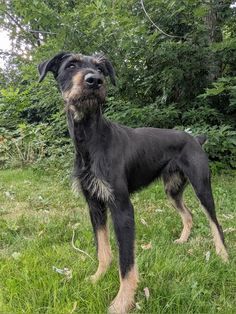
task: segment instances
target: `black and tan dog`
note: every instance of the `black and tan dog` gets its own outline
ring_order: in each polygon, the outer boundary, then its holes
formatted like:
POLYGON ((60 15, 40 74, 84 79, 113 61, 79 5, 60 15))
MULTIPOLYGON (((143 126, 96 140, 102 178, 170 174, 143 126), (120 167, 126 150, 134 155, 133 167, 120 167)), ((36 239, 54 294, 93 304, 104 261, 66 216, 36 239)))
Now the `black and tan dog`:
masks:
POLYGON ((107 208, 110 209, 119 248, 120 276, 120 289, 109 309, 111 313, 126 313, 133 305, 135 292, 138 281, 138 274, 135 263, 134 243, 135 239, 135 230, 134 213, 130 198, 131 193, 147 185, 159 177, 163 178, 166 193, 182 218, 183 228, 180 238, 175 242, 182 243, 187 241, 192 227, 192 216, 189 210, 183 202, 183 192, 187 182, 190 182, 209 220, 217 253, 227 262, 228 257, 224 242, 223 233, 216 216, 214 202, 212 194, 208 161, 207 156, 200 146, 205 140, 204 136, 194 137, 184 132, 174 130, 151 128, 141 128, 133 129, 106 120, 102 114, 102 106, 105 101, 106 91, 104 77, 110 76, 111 82, 115 85, 115 75, 111 63, 102 55, 85 56, 80 54, 61 53, 39 65, 40 81, 44 79, 48 71, 53 73, 65 100, 69 131, 75 147, 75 154, 74 175, 76 182, 80 185, 88 204, 93 228, 96 239, 99 263, 97 271, 92 277, 92 281, 97 281, 101 275, 105 273, 112 259, 107 226, 107 208))

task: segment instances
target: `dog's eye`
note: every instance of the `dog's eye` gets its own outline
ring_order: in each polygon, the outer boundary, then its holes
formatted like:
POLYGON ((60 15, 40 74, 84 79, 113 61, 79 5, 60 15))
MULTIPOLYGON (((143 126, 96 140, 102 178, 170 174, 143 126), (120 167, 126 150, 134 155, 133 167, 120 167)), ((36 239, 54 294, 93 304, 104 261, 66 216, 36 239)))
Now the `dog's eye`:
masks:
POLYGON ((72 63, 70 64, 65 68, 69 69, 72 69, 76 67, 76 64, 72 63))
POLYGON ((101 68, 97 68, 97 72, 102 73, 103 73, 102 69, 101 68))

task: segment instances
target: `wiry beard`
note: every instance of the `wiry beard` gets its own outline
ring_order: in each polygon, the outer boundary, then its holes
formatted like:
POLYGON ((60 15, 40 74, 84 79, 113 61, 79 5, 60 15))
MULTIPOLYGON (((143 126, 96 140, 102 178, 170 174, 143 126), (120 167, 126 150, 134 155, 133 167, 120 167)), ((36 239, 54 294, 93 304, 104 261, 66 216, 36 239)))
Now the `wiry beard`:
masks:
POLYGON ((95 97, 82 97, 78 99, 75 99, 71 98, 66 101, 65 106, 65 110, 69 112, 69 111, 73 113, 74 117, 74 119, 78 121, 83 119, 86 115, 91 114, 97 111, 101 107, 104 102, 100 99, 95 97))

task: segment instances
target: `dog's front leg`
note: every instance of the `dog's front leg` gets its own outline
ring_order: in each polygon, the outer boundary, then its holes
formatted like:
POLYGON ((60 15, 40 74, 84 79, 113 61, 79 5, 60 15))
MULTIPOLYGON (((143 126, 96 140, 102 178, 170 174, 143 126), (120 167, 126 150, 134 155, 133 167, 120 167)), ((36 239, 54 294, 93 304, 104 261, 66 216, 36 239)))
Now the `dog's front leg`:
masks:
POLYGON ((126 313, 133 307, 134 303, 135 290, 136 290, 138 282, 138 273, 135 264, 134 248, 135 234, 135 227, 133 207, 129 199, 129 196, 122 193, 120 195, 116 195, 114 203, 110 205, 111 212, 116 236, 119 248, 119 258, 120 268, 119 272, 120 276, 120 286, 119 291, 117 295, 111 304, 109 309, 109 313, 123 314, 126 313))
POLYGON ((85 195, 88 203, 89 207, 90 216, 94 232, 97 248, 97 253, 99 264, 97 270, 94 275, 91 276, 91 281, 94 283, 99 280, 99 279, 107 270, 112 260, 112 255, 110 246, 109 241, 109 236, 107 222, 107 211, 105 205, 100 201, 95 198, 92 198, 85 195))

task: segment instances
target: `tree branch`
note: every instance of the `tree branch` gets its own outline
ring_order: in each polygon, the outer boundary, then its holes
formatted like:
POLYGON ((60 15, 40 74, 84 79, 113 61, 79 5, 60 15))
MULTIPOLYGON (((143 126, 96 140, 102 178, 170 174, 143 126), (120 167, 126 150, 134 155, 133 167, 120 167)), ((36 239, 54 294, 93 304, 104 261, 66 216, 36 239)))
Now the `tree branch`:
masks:
POLYGON ((48 34, 55 35, 58 33, 46 31, 40 30, 28 30, 28 32, 33 33, 48 34))
POLYGON ((36 41, 39 46, 39 41, 38 34, 47 34, 56 35, 56 33, 52 32, 45 31, 41 30, 28 30, 23 27, 17 20, 16 18, 6 11, 1 9, 0 10, 12 21, 19 29, 25 33, 30 34, 32 38, 32 40, 31 40, 32 44, 34 45, 34 42, 32 42, 33 41, 37 40, 36 41))
POLYGON ((168 34, 162 30, 159 26, 155 24, 147 12, 145 8, 143 0, 139 0, 141 1, 141 5, 144 12, 147 17, 154 27, 160 32, 164 35, 171 38, 183 38, 181 39, 185 38, 182 36, 172 35, 168 34))

